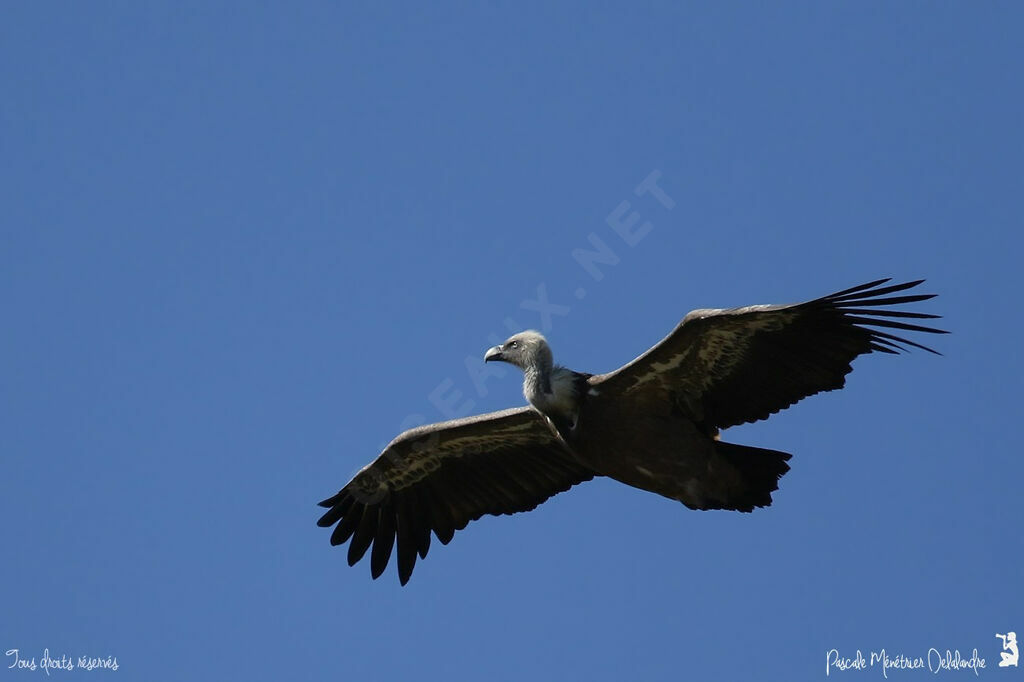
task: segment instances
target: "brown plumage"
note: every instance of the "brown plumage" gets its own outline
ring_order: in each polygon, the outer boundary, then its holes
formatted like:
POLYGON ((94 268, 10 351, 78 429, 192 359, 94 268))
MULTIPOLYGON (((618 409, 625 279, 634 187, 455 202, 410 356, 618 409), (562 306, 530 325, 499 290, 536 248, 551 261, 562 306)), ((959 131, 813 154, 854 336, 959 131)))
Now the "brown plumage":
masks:
POLYGON ((937 318, 930 314, 893 310, 887 307, 932 299, 926 294, 891 295, 917 287, 923 280, 893 285, 879 280, 804 303, 693 311, 663 340, 624 367, 602 376, 579 373, 554 365, 546 340, 537 332, 525 331, 486 351, 485 360, 511 362, 524 370, 524 393, 530 406, 420 427, 401 434, 335 495, 319 504, 328 508, 317 524, 334 528, 331 544, 349 543, 348 562, 355 565, 371 547, 371 574, 375 579, 383 572, 397 543, 398 578, 405 585, 417 559, 426 557, 432 533, 445 545, 457 530, 485 514, 499 515, 531 510, 553 495, 600 474, 681 502, 693 509, 725 509, 747 512, 770 505, 780 477, 789 469, 787 453, 722 442, 718 430, 765 418, 814 393, 842 388, 854 357, 871 352, 898 353, 911 346, 935 353, 931 348, 895 335, 891 331, 941 333, 945 331, 900 320, 937 318))

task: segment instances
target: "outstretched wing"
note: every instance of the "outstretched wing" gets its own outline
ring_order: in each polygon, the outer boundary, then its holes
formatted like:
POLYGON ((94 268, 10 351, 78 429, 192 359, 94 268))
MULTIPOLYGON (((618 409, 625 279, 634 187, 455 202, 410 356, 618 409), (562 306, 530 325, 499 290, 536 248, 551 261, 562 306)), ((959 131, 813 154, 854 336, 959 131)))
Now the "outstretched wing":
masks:
POLYGON ((933 349, 886 331, 948 333, 940 329, 903 322, 898 319, 933 319, 938 315, 889 309, 888 306, 925 301, 935 295, 919 294, 888 296, 918 286, 923 280, 885 286, 889 279, 881 279, 804 303, 784 305, 758 305, 740 308, 694 310, 667 337, 633 361, 614 372, 592 378, 592 384, 621 393, 624 400, 640 391, 662 392, 665 398, 675 400, 700 424, 709 430, 760 420, 818 392, 842 388, 854 357, 871 352, 899 353, 911 346, 935 353, 933 349))
POLYGON ((444 545, 471 521, 487 514, 500 515, 532 510, 550 497, 596 475, 575 461, 543 417, 530 407, 523 407, 414 428, 399 435, 375 461, 365 467, 336 494, 319 504, 330 509, 317 522, 322 528, 337 524, 330 539, 333 546, 351 540, 348 551, 349 566, 358 562, 372 545, 371 574, 375 580, 385 570, 397 538, 397 562, 401 585, 408 583, 418 555, 424 559, 429 549, 431 530, 444 545))

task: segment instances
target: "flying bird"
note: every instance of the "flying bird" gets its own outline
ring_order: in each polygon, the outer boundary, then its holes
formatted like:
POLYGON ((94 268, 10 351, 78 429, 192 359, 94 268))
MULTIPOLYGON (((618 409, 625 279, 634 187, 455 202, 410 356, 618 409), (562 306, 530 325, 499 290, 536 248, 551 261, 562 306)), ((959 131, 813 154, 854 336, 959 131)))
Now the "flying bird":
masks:
POLYGON ((327 509, 317 524, 333 528, 331 545, 348 544, 348 565, 358 563, 372 546, 370 565, 374 580, 383 573, 397 544, 397 573, 402 586, 410 579, 417 557, 426 558, 433 534, 443 545, 470 522, 486 514, 499 515, 530 511, 554 495, 600 475, 680 502, 692 509, 749 511, 770 505, 780 477, 788 471, 789 453, 723 442, 719 437, 721 429, 761 420, 815 393, 842 388, 854 357, 874 352, 897 354, 912 347, 938 354, 935 350, 887 331, 938 333, 948 332, 902 320, 935 319, 936 315, 890 308, 935 297, 929 294, 899 294, 920 285, 923 280, 894 284, 884 278, 802 303, 690 311, 667 337, 623 367, 597 376, 556 365, 546 339, 537 331, 523 331, 485 352, 485 361, 507 362, 523 370, 526 406, 413 428, 397 436, 376 459, 358 472, 339 492, 319 504, 327 509))

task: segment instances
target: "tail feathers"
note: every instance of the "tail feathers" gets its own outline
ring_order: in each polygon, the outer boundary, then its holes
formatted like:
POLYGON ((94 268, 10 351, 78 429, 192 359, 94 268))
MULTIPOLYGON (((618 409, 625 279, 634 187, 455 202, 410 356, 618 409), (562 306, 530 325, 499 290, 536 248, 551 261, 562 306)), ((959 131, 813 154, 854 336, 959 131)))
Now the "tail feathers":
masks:
POLYGON ((709 462, 705 489, 699 506, 686 505, 699 509, 721 509, 751 512, 756 507, 766 507, 772 504, 771 493, 778 489, 778 481, 790 468, 786 462, 791 458, 790 454, 778 451, 715 441, 715 453, 709 462))

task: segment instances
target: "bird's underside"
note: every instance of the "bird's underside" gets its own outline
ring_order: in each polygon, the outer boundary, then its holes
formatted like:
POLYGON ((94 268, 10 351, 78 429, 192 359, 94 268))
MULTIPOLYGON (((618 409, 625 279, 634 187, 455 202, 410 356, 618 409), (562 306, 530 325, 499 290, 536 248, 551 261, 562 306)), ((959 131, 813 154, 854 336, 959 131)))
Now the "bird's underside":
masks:
POLYGON ((842 388, 853 358, 870 352, 898 353, 912 346, 934 353, 932 349, 891 332, 946 333, 941 330, 907 321, 939 317, 890 307, 930 299, 933 295, 900 293, 918 286, 922 281, 891 285, 880 280, 803 303, 692 311, 666 338, 623 367, 605 375, 582 374, 554 365, 546 340, 537 332, 522 332, 488 351, 484 359, 511 363, 524 370, 524 393, 530 406, 429 425, 404 432, 344 487, 320 505, 328 508, 317 524, 333 528, 331 544, 349 543, 348 562, 355 565, 371 548, 371 575, 378 578, 396 549, 399 579, 405 585, 418 557, 426 558, 432 535, 446 545, 457 531, 485 514, 500 515, 532 510, 551 496, 598 475, 677 500, 694 509, 727 509, 747 512, 770 505, 780 477, 788 470, 786 453, 719 441, 719 429, 765 418, 814 393, 842 388))

